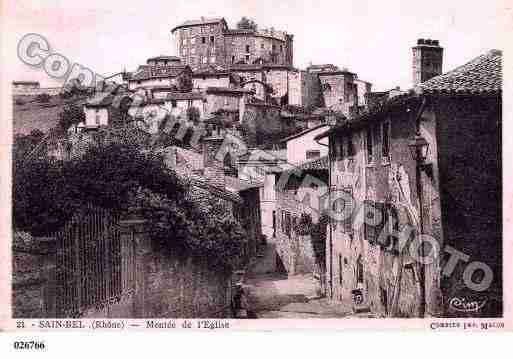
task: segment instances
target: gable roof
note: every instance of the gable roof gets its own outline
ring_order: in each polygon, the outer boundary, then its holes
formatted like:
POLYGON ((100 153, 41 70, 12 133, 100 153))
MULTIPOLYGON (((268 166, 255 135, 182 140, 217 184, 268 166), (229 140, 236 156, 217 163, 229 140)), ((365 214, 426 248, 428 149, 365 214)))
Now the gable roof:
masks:
POLYGON ((135 81, 139 80, 143 80, 155 78, 170 77, 175 77, 179 75, 183 72, 191 68, 186 65, 173 65, 159 66, 141 65, 136 72, 132 73, 130 80, 134 80, 135 81))
POLYGON ((204 18, 193 20, 188 20, 179 25, 175 27, 171 30, 172 33, 178 29, 181 28, 185 27, 201 25, 216 24, 220 22, 226 22, 224 18, 206 18, 202 17, 204 18))
POLYGON ((490 51, 473 59, 469 62, 453 70, 441 75, 435 77, 418 85, 419 88, 425 93, 431 93, 435 94, 440 93, 471 94, 494 94, 500 92, 502 87, 502 51, 498 50, 490 50, 490 51))
POLYGON ((287 137, 279 141, 279 142, 284 143, 302 136, 306 134, 315 130, 317 130, 323 127, 329 127, 329 125, 325 124, 320 124, 316 126, 302 131, 287 137))
POLYGON ((175 61, 180 62, 181 60, 180 58, 176 56, 164 55, 161 55, 153 57, 147 59, 147 61, 156 61, 160 60, 175 61))

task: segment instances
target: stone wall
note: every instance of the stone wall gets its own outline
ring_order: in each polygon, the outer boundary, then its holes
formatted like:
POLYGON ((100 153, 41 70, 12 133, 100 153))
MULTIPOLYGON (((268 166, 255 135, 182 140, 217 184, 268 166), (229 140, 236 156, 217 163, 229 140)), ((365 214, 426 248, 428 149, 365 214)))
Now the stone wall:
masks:
MULTIPOLYGON (((117 300, 99 307, 86 308, 80 316, 90 318, 107 318, 192 317, 196 318, 207 317, 226 317, 230 315, 229 308, 231 297, 231 274, 223 268, 216 268, 202 258, 192 257, 184 258, 163 249, 152 246, 147 234, 148 228, 137 221, 126 221, 120 223, 124 229, 121 236, 129 236, 135 243, 136 250, 134 272, 136 276, 133 288, 124 288, 124 294, 117 300)), ((41 249, 41 244, 36 241, 29 248, 15 247, 13 253, 13 318, 48 318, 55 317, 55 284, 54 280, 55 262, 51 251, 41 249)))
POLYGON ((379 315, 387 316, 397 309, 396 315, 403 317, 414 317, 419 315, 420 300, 419 269, 416 263, 406 255, 402 256, 370 240, 369 235, 365 233, 364 217, 365 211, 364 203, 388 203, 404 210, 399 217, 399 231, 407 224, 417 228, 418 204, 415 192, 415 166, 408 149, 408 141, 415 135, 415 125, 410 111, 401 120, 391 121, 389 158, 384 158, 381 154, 381 133, 378 127, 372 128, 373 144, 372 162, 368 160, 366 130, 353 131, 352 138, 355 153, 350 159, 347 155, 347 134, 338 134, 330 142, 334 151, 331 164, 332 181, 331 185, 338 190, 351 193, 355 203, 351 219, 351 225, 347 226, 344 221, 331 221, 327 250, 327 271, 331 287, 330 297, 334 300, 353 304, 353 290, 359 290, 363 293, 364 305, 379 315), (395 290, 400 288, 396 307, 393 299, 395 290), (343 143, 344 156, 339 152, 343 143))
MULTIPOLYGON (((502 181, 501 128, 502 124, 501 111, 501 99, 494 97, 483 99, 460 99, 442 100, 436 104, 438 143, 438 156, 440 168, 440 178, 442 223, 434 221, 434 227, 443 232, 445 244, 449 245, 468 256, 468 263, 460 262, 451 276, 441 278, 442 294, 446 305, 454 298, 464 299, 468 302, 477 301, 486 303, 479 312, 471 312, 471 316, 494 317, 501 316, 503 296, 502 289, 503 238, 502 229, 502 181), (477 291, 469 289, 463 281, 463 272, 469 262, 482 261, 491 268, 494 277, 489 290, 477 291)), ((451 311, 450 307, 444 306, 445 314, 449 316, 465 316, 466 313, 451 311)), ((475 281, 479 282, 477 271, 475 281)))

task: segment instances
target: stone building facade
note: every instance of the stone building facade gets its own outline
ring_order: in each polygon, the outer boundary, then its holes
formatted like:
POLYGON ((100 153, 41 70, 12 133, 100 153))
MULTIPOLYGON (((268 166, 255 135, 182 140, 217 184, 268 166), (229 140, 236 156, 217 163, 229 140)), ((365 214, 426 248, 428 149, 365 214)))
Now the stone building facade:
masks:
MULTIPOLYGON (((331 222, 327 240, 327 266, 331 299, 342 301, 357 301, 374 312, 387 316, 465 316, 498 317, 502 312, 501 162, 500 138, 501 128, 501 51, 493 50, 454 70, 421 83, 411 92, 386 99, 377 107, 322 135, 330 137, 330 198, 345 197, 342 208, 349 208, 345 215, 331 222), (426 141, 428 152, 421 166, 412 158, 410 145, 419 135, 426 141), (410 246, 421 240, 430 242, 426 255, 439 247, 439 255, 423 264, 418 260, 420 254, 410 246), (448 254, 460 253, 462 260, 455 266, 449 265, 448 254), (400 232, 407 241, 405 246, 400 246, 400 232), (474 303, 470 312, 461 303, 474 303), (476 271, 482 274, 473 277, 476 271)), ((339 205, 333 202, 335 214, 339 205)))
POLYGON ((265 62, 292 66, 293 60, 293 36, 282 31, 278 31, 273 29, 251 30, 229 29, 228 25, 224 18, 202 18, 198 20, 189 20, 175 27, 171 30, 176 46, 177 53, 185 64, 195 67, 207 64, 225 65, 240 63, 253 64, 260 60, 265 62))

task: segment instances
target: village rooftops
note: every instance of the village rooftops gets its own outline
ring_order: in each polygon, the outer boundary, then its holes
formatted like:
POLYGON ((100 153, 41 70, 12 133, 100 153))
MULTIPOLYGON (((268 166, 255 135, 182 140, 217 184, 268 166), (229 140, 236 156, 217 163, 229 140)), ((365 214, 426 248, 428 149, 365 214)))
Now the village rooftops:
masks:
POLYGON ((392 110, 413 108, 419 105, 422 101, 422 97, 433 96, 500 96, 502 89, 502 52, 499 50, 489 50, 491 51, 477 57, 465 64, 444 74, 436 76, 431 79, 420 84, 414 89, 407 91, 401 91, 397 96, 389 96, 375 106, 369 107, 368 111, 354 118, 328 130, 316 136, 314 140, 319 140, 330 135, 331 133, 361 126, 368 121, 381 117, 392 110))
POLYGON ((228 69, 221 66, 218 66, 209 65, 205 66, 196 68, 193 69, 193 77, 200 77, 219 76, 226 75, 227 77, 231 73, 228 69))
POLYGON ((171 92, 166 96, 166 100, 202 100, 205 98, 204 97, 203 93, 199 92, 171 92))
POLYGON ((239 95, 246 94, 252 94, 255 92, 252 90, 250 90, 242 88, 219 87, 207 87, 206 90, 205 90, 207 94, 210 93, 222 93, 239 95))
POLYGON ((328 127, 328 125, 326 124, 321 124, 316 126, 302 131, 295 134, 282 139, 282 140, 279 141, 282 143, 287 142, 294 139, 298 138, 306 134, 318 129, 322 127, 328 127))
POLYGON ((189 70, 190 72, 190 67, 186 65, 182 65, 176 64, 177 65, 153 66, 147 65, 143 65, 139 66, 138 70, 131 74, 130 80, 135 81, 157 78, 176 77, 185 71, 189 70))
POLYGON ((149 58, 147 59, 147 63, 151 61, 168 61, 177 62, 181 62, 181 60, 179 57, 175 56, 164 55, 160 55, 155 57, 149 58))

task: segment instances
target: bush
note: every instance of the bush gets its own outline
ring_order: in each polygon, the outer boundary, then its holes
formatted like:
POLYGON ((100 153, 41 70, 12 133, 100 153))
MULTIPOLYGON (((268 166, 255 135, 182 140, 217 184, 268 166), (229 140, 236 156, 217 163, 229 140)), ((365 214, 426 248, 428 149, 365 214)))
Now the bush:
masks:
POLYGON ((19 106, 25 105, 25 103, 21 98, 20 100, 19 98, 15 100, 15 104, 19 106))
MULTIPOLYGON (((150 222, 150 235, 153 243, 171 252, 207 258, 214 264, 229 267, 235 262, 241 252, 246 235, 242 227, 225 209, 215 205, 205 206, 195 202, 188 197, 188 185, 165 166, 162 156, 148 151, 140 152, 140 146, 125 142, 110 141, 101 145, 93 146, 79 159, 65 162, 52 162, 40 157, 27 161, 16 161, 14 170, 13 217, 16 230, 26 231, 38 236, 51 234, 60 229, 75 213, 89 204, 123 213, 138 209, 150 222)), ((26 144, 25 148, 33 148, 35 141, 25 139, 26 144)), ((21 151, 21 143, 14 151, 21 151)))
POLYGON ((50 95, 46 93, 43 93, 36 96, 36 101, 40 103, 49 103, 51 99, 51 97, 50 95))

